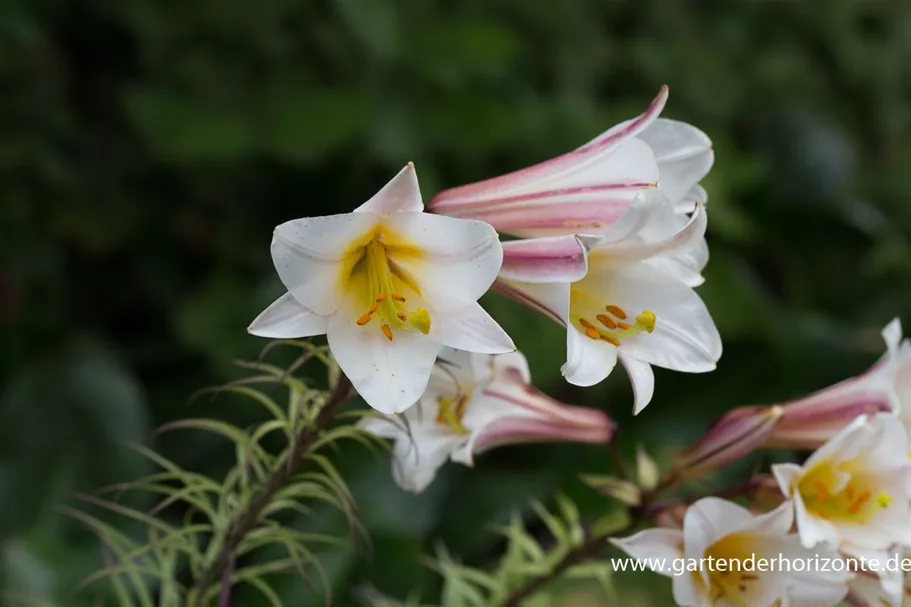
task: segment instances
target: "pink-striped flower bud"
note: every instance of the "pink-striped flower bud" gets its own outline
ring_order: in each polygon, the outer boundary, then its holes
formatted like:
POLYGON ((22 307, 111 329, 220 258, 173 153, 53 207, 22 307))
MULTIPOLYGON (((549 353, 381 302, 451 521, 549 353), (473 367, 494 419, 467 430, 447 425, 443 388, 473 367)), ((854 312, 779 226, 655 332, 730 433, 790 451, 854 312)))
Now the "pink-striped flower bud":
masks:
POLYGON ((636 196, 644 190, 657 187, 682 213, 692 212, 697 202, 706 203, 706 193, 698 184, 712 166, 714 157, 710 140, 703 132, 686 123, 658 118, 667 100, 668 88, 664 86, 643 114, 613 127, 579 148, 547 161, 501 176, 443 191, 432 199, 426 207, 433 213, 485 221, 501 232, 523 237, 570 235, 575 233, 604 234, 621 216, 636 196))
POLYGON ((770 407, 745 407, 733 410, 716 422, 705 436, 689 449, 678 455, 671 473, 679 478, 690 478, 699 476, 743 457, 754 451, 763 445, 783 414, 782 408, 777 406, 770 407))

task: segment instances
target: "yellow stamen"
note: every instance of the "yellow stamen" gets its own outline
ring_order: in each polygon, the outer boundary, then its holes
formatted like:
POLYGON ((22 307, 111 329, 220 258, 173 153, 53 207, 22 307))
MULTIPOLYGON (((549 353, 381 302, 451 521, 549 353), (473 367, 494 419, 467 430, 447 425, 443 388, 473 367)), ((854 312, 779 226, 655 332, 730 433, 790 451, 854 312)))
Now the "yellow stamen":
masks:
POLYGON ((393 300, 405 303, 406 299, 403 295, 395 293, 394 292, 391 296, 393 300))
POLYGON ((393 340, 393 336, 391 328, 388 324, 384 324, 382 325, 381 326, 381 330, 388 340, 391 341, 393 340))
POLYGON ((627 315, 625 311, 621 308, 615 305, 607 305, 605 309, 610 313, 616 317, 622 320, 626 319, 627 315))
POLYGON ((438 397, 438 413, 435 419, 435 423, 448 425, 453 429, 460 434, 468 434, 469 432, 462 423, 469 399, 467 395, 464 394, 456 398, 452 397, 438 397))
POLYGON ((387 298, 387 294, 383 293, 380 294, 375 297, 375 302, 380 303, 386 300, 387 298))
MULTIPOLYGON (((619 347, 622 339, 644 332, 650 333, 654 331, 657 322, 656 315, 650 310, 643 310, 635 319, 635 324, 617 320, 605 314, 597 314, 596 318, 602 326, 597 326, 587 319, 580 316, 576 318, 577 322, 586 336, 592 339, 600 339, 619 347)), ((604 306, 617 316, 627 317, 627 313, 617 306, 604 306)))

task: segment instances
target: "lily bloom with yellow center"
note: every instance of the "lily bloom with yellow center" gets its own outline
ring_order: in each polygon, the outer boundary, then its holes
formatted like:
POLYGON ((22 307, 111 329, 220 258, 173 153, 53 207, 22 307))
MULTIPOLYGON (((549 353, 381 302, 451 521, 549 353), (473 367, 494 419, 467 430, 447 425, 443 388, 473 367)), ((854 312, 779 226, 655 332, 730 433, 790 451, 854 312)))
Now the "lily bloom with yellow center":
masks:
POLYGON ((425 390, 439 349, 443 345, 484 353, 504 353, 515 349, 510 338, 476 301, 492 284, 502 262, 502 248, 495 230, 483 222, 424 214, 415 168, 409 163, 396 177, 353 213, 300 219, 281 224, 275 229, 271 250, 276 270, 288 292, 261 313, 247 330, 254 335, 275 338, 297 338, 325 334, 336 361, 368 405, 384 413, 399 413, 414 404, 425 390))
POLYGON ((847 574, 828 571, 814 571, 812 567, 788 571, 780 566, 756 566, 763 558, 766 562, 802 559, 804 563, 817 557, 835 559, 835 551, 822 546, 812 551, 802 547, 798 538, 789 534, 793 521, 793 510, 787 503, 770 512, 756 516, 737 504, 709 496, 698 501, 687 509, 683 522, 683 529, 649 529, 625 539, 611 540, 614 544, 658 573, 672 577, 674 602, 683 607, 772 607, 779 604, 794 607, 816 607, 836 605, 847 593, 847 574))
POLYGON ((706 227, 705 210, 700 204, 682 226, 670 202, 656 189, 642 192, 608 233, 600 236, 553 237, 504 242, 504 263, 493 289, 541 311, 567 328, 567 361, 562 368, 563 375, 574 385, 591 386, 605 379, 619 360, 630 376, 635 394, 634 412, 639 413, 653 397, 654 376, 650 365, 686 372, 706 372, 714 369, 722 351, 720 336, 704 303, 690 286, 698 281, 698 269, 683 262, 703 238, 706 227))
POLYGON ((881 413, 872 417, 860 416, 814 453, 803 465, 781 464, 772 467, 772 471, 783 493, 793 501, 799 535, 804 546, 810 548, 822 542, 829 542, 847 555, 868 556, 884 551, 896 544, 911 546, 911 484, 911 463, 908 458, 908 438, 900 420, 891 414, 881 413))
POLYGON ((447 459, 471 466, 475 455, 501 445, 545 441, 570 441, 592 443, 606 443, 612 438, 615 428, 613 421, 602 411, 563 404, 533 388, 525 356, 518 352, 492 356, 444 348, 434 368, 428 388, 417 404, 400 416, 365 417, 359 425, 373 434, 395 440, 393 476, 400 487, 416 493, 422 491, 433 479, 447 459))

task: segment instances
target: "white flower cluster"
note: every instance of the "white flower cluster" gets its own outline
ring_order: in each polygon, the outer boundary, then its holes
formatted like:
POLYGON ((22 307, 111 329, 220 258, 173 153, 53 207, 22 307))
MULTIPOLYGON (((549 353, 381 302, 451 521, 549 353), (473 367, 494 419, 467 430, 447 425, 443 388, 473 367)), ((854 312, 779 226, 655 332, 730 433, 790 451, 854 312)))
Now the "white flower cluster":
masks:
MULTIPOLYGON (((802 464, 777 464, 771 468, 785 501, 773 512, 756 514, 732 502, 710 497, 697 501, 686 510, 682 529, 650 529, 614 543, 638 559, 715 559, 730 563, 757 559, 826 562, 826 568, 758 570, 739 566, 723 570, 701 569, 693 575, 674 576, 674 598, 680 606, 743 605, 757 606, 832 607, 847 597, 856 607, 907 607, 911 602, 911 575, 906 556, 911 548, 911 461, 909 457, 908 429, 897 411, 859 416, 833 436, 802 464)), ((664 574, 673 575, 669 568, 651 567, 664 574)))
POLYGON ((275 228, 271 249, 275 268, 287 291, 253 321, 248 330, 256 336, 291 339, 325 334, 336 361, 365 401, 386 419, 365 422, 367 430, 396 439, 396 479, 406 488, 420 491, 447 457, 470 464, 472 454, 495 445, 531 440, 608 441, 614 424, 604 413, 554 402, 532 388, 525 363, 508 336, 477 302, 491 287, 550 316, 567 328, 567 356, 561 371, 569 382, 586 387, 604 380, 618 361, 626 367, 635 391, 635 413, 646 406, 654 393, 653 365, 686 372, 712 371, 721 353, 721 338, 703 302, 693 290, 707 261, 705 191, 699 184, 714 162, 710 138, 691 125, 658 117, 668 99, 665 86, 644 114, 616 126, 572 152, 513 173, 439 193, 425 209, 412 163, 353 213, 291 220, 275 228), (521 238, 500 243, 499 232, 521 238))

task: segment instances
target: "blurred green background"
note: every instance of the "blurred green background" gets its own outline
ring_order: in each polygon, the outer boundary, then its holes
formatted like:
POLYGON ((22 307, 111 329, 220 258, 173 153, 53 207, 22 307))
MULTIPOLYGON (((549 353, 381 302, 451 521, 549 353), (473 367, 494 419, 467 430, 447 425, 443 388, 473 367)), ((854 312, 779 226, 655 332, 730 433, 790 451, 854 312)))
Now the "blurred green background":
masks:
MULTIPOLYGON (((632 420, 629 384, 620 367, 599 387, 577 390, 560 379, 564 333, 550 322, 493 295, 483 301, 529 357, 537 384, 563 400, 605 408, 621 425, 621 448, 630 457, 638 441, 664 461, 730 406, 794 397, 862 370, 883 351, 878 332, 895 315, 911 321, 911 205, 911 4, 903 0, 772 1, 584 0, 183 0, 7 0, 0 8, 0 442, 0 585, 5 605, 37 597, 65 606, 92 605, 92 594, 71 589, 101 562, 97 539, 53 509, 77 491, 135 478, 149 470, 124 444, 141 442, 196 470, 219 475, 232 460, 230 448, 215 437, 175 434, 152 440, 152 429, 175 417, 207 415, 242 424, 260 419, 256 405, 224 398, 187 405, 193 391, 240 376, 233 359, 255 359, 265 342, 244 333, 248 322, 282 290, 270 263, 271 227, 290 218, 351 211, 409 161, 415 162, 426 200, 442 188, 506 172, 574 148, 615 123, 640 113, 664 82, 672 91, 664 116, 690 121, 714 139, 717 164, 708 178, 711 256, 702 293, 722 333, 726 350, 717 371, 706 376, 658 372, 655 399, 643 414, 632 420)), ((610 471, 605 448, 562 445, 507 448, 481 457, 474 472, 452 465, 418 498, 394 488, 387 460, 353 448, 339 457, 373 539, 374 559, 343 550, 324 555, 337 605, 353 605, 352 590, 365 581, 396 597, 418 588, 434 599, 437 577, 417 560, 439 541, 469 564, 489 563, 503 546, 489 525, 562 488, 594 517, 607 503, 575 480, 574 473, 610 471)), ((670 583, 648 573, 617 579, 624 604, 667 605, 670 583)), ((322 594, 290 576, 275 585, 289 605, 323 605, 322 594)), ((560 603, 566 607, 604 604, 595 594, 575 590, 560 603)), ((299 525, 344 528, 336 516, 317 512, 299 525)), ((237 595, 237 605, 261 605, 253 595, 237 595)))

